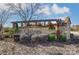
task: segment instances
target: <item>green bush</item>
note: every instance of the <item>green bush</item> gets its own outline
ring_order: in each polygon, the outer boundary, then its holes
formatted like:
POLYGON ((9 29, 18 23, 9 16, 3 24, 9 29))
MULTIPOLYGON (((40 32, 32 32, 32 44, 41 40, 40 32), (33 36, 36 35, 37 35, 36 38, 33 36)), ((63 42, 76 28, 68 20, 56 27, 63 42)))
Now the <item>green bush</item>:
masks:
POLYGON ((4 29, 3 33, 4 37, 11 37, 12 33, 12 30, 14 29, 8 28, 4 28, 4 29))
POLYGON ((9 32, 12 34, 17 33, 15 32, 19 32, 19 29, 17 28, 11 28, 10 30, 9 28, 9 32))
POLYGON ((10 28, 9 30, 10 34, 14 34, 15 33, 15 29, 10 28))
POLYGON ((3 34, 6 36, 10 36, 15 33, 20 31, 19 30, 18 28, 4 28, 3 34))
POLYGON ((66 36, 65 35, 61 35, 59 38, 61 41, 66 42, 66 36))
POLYGON ((56 39, 56 35, 54 34, 49 34, 48 36, 48 40, 51 41, 55 41, 56 39))
POLYGON ((14 28, 14 31, 15 33, 20 31, 19 30, 18 28, 14 28))
POLYGON ((71 30, 71 31, 75 31, 72 27, 71 30))

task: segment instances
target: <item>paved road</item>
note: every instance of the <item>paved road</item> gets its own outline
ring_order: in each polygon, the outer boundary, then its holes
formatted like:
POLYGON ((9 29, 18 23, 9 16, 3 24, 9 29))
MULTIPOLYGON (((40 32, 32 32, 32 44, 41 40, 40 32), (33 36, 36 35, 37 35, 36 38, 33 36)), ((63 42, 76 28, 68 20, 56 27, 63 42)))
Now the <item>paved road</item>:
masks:
POLYGON ((74 39, 79 39, 79 32, 70 32, 74 35, 74 39))
POLYGON ((78 35, 79 37, 79 32, 70 32, 74 34, 74 35, 78 35))

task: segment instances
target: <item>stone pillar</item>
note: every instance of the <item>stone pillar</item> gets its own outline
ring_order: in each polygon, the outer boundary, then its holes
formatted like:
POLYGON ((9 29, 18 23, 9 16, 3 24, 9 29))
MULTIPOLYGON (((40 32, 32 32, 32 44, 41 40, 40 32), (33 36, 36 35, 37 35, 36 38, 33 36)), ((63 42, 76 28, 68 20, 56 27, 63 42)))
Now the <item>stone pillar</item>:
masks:
POLYGON ((23 28, 23 23, 21 23, 21 28, 23 28))
POLYGON ((35 22, 35 26, 37 26, 37 22, 35 22))
POLYGON ((70 23, 71 25, 70 17, 66 17, 65 21, 66 25, 66 38, 67 40, 70 39, 70 23))
POLYGON ((65 35, 65 32, 64 25, 61 25, 60 29, 61 31, 61 35, 65 35))
POLYGON ((44 21, 44 26, 46 26, 46 21, 44 21))
POLYGON ((70 24, 67 24, 66 27, 66 38, 67 40, 70 39, 70 24))
POLYGON ((28 26, 27 25, 27 23, 23 23, 24 27, 28 26))
POLYGON ((18 24, 17 23, 13 23, 13 28, 15 28, 18 24))
POLYGON ((12 28, 16 27, 15 26, 15 23, 12 23, 12 28))
POLYGON ((28 21, 26 26, 29 26, 30 25, 30 21, 29 23, 28 21))

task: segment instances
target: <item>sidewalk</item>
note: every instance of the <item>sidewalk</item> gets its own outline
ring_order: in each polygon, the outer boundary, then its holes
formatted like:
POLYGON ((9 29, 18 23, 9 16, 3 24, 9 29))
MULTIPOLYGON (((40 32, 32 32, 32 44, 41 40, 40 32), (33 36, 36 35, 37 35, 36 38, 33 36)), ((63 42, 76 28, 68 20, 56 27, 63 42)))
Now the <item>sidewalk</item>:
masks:
POLYGON ((71 31, 72 34, 77 35, 79 36, 79 32, 75 31, 71 31))

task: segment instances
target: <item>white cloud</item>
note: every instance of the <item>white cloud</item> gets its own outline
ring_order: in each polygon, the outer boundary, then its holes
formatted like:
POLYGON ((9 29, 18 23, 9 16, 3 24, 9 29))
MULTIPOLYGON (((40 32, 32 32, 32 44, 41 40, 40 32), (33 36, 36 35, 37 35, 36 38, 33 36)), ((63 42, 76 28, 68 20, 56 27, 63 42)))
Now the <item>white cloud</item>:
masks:
POLYGON ((42 13, 43 14, 50 15, 51 14, 50 11, 49 7, 45 6, 45 7, 37 10, 37 11, 38 14, 42 13))
POLYGON ((55 14, 61 14, 70 13, 70 9, 69 8, 64 6, 65 7, 60 7, 56 4, 52 4, 54 5, 49 8, 48 6, 45 6, 40 9, 38 9, 37 13, 40 14, 40 13, 48 15, 55 14))
POLYGON ((0 3, 0 9, 7 9, 9 7, 5 5, 7 3, 0 3))
POLYGON ((66 16, 62 17, 64 16, 60 17, 57 18, 60 19, 65 20, 66 18, 66 16))
POLYGON ((69 13, 70 11, 68 7, 60 7, 56 4, 53 4, 52 8, 51 9, 52 13, 56 14, 60 14, 69 13))
MULTIPOLYGON (((52 5, 49 9, 49 7, 44 5, 41 9, 38 9, 36 13, 41 14, 39 13, 47 15, 55 14, 59 14, 70 13, 70 9, 69 8, 64 6, 65 7, 60 7, 56 4, 53 4, 53 7, 52 5)), ((0 3, 0 9, 8 9, 8 5, 7 7, 4 2, 4 4, 2 3, 0 3)), ((29 4, 25 5, 27 4, 22 4, 22 6, 23 8, 27 6, 28 8, 29 6, 29 4)), ((15 5, 17 5, 16 2, 15 5)))
MULTIPOLYGON (((9 3, 0 3, 0 9, 6 9, 6 11, 9 7, 9 5, 6 5, 9 3)), ((28 4, 24 3, 21 3, 21 6, 22 8, 29 7, 30 4, 26 3, 28 4)), ((18 7, 18 3, 11 3, 13 4, 17 7, 18 7)))

